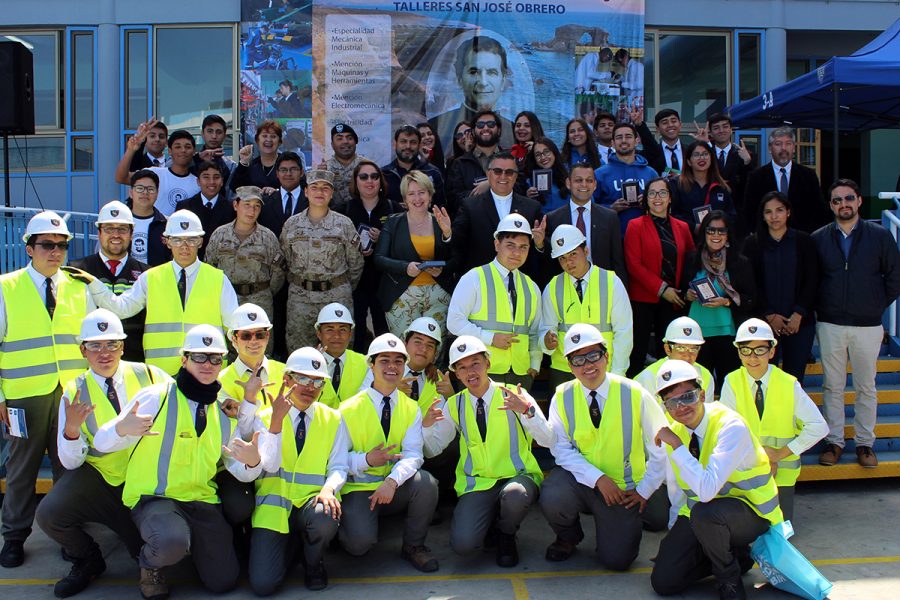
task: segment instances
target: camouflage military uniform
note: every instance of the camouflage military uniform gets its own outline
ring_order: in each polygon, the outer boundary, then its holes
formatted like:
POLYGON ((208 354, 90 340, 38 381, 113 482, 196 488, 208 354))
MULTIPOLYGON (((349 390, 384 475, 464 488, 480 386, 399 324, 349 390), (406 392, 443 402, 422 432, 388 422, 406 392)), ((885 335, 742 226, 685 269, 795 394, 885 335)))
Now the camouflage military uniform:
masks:
POLYGON ((359 250, 356 231, 350 219, 332 210, 319 222, 314 224, 308 219, 308 210, 304 211, 286 220, 280 239, 282 251, 286 259, 289 285, 286 338, 289 352, 304 346, 315 346, 317 342, 314 326, 319 310, 328 303, 339 302, 352 310, 352 291, 360 279, 365 261, 359 250))
POLYGON ((345 166, 334 157, 332 157, 326 162, 327 170, 334 173, 334 194, 330 205, 332 209, 340 212, 344 212, 349 203, 351 197, 350 190, 350 185, 354 169, 358 164, 364 160, 369 160, 366 157, 356 154, 351 162, 345 166))

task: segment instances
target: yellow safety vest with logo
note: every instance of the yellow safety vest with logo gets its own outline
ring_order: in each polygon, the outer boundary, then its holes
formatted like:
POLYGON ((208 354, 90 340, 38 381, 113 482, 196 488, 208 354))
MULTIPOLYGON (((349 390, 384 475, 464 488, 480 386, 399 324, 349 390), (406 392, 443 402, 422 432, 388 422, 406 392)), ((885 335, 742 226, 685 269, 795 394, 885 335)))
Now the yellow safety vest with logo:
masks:
MULTIPOLYGON (((656 386, 656 380, 659 370, 663 363, 670 359, 667 357, 658 360, 644 369, 634 380, 640 383, 646 389, 652 393, 656 386)), ((712 401, 712 387, 713 380, 711 372, 703 366, 696 362, 692 364, 698 372, 701 382, 702 389, 706 391, 706 398, 708 402, 712 401)), ((674 420, 665 408, 664 404, 658 394, 653 394, 662 408, 667 419, 670 424, 674 422, 674 420)))
MULTIPOLYGON (((74 400, 76 393, 80 391, 79 402, 94 408, 80 428, 88 443, 88 451, 85 461, 97 470, 110 486, 121 486, 124 482, 130 454, 130 448, 108 453, 101 453, 93 447, 93 439, 101 426, 119 415, 110 403, 105 390, 101 389, 92 373, 88 370, 66 385, 65 392, 70 401, 74 400)), ((154 384, 154 377, 150 367, 142 363, 121 361, 127 398, 120 398, 120 407, 124 408, 132 397, 142 389, 154 384)))
MULTIPOLYGON (((777 487, 774 479, 771 475, 769 461, 756 436, 751 431, 750 435, 755 453, 755 465, 747 470, 735 469, 715 498, 736 498, 746 503, 754 512, 774 525, 784 520, 779 504, 777 487)), ((716 445, 718 434, 723 425, 737 419, 746 425, 744 419, 737 413, 721 403, 704 404, 708 421, 706 432, 701 445, 699 462, 705 469, 716 445)), ((687 496, 687 502, 679 511, 679 515, 690 516, 691 509, 699 500, 698 496, 682 479, 678 468, 671 458, 672 448, 666 444, 666 449, 677 482, 687 496)), ((691 433, 685 425, 675 421, 671 428, 685 446, 689 445, 691 433)))
MULTIPOLYGON (((751 392, 748 375, 744 367, 727 374, 725 382, 729 383, 735 394, 737 412, 743 416, 752 432, 756 435, 763 446, 780 449, 795 439, 801 430, 794 417, 795 398, 794 387, 797 379, 774 365, 765 392, 763 416, 760 420, 755 401, 755 391, 751 392)), ((801 465, 800 457, 793 453, 779 461, 775 479, 777 486, 794 486, 799 476, 801 465)))
POLYGON ((143 496, 163 497, 183 502, 201 502, 216 504, 220 502, 215 481, 218 464, 222 456, 222 446, 228 445, 237 422, 225 416, 215 402, 207 407, 207 425, 201 436, 197 438, 194 418, 187 400, 173 381, 169 384, 158 384, 152 388, 159 391, 160 407, 151 430, 159 435, 141 437, 132 451, 126 472, 122 503, 132 509, 143 496))
MULTIPOLYGON (((238 377, 236 369, 236 363, 233 363, 220 372, 218 379, 222 386, 221 393, 239 402, 244 400, 244 389, 235 382, 239 381, 246 382, 250 379, 251 371, 246 371, 243 376, 238 377)), ((268 358, 267 363, 267 382, 274 385, 263 389, 275 396, 279 390, 282 383, 285 369, 285 364, 268 358)), ((269 404, 266 393, 260 392, 257 399, 258 410, 269 404)))
POLYGON ((77 340, 82 322, 87 313, 87 293, 85 284, 71 279, 65 272, 60 272, 56 286, 56 306, 52 321, 45 307, 45 301, 25 268, 0 276, 0 284, 6 309, 6 334, 0 345, 0 385, 6 399, 17 399, 51 394, 59 384, 64 387, 88 367, 87 362, 81 354, 77 340))
POLYGON ((183 309, 181 305, 174 269, 171 262, 150 269, 145 272, 147 293, 146 304, 146 315, 143 339, 144 355, 147 363, 158 367, 170 375, 175 375, 181 366, 181 350, 186 332, 197 324, 208 324, 223 329, 220 306, 224 275, 222 271, 202 262, 183 309))
POLYGON ((563 353, 563 340, 567 331, 573 324, 582 323, 594 325, 600 332, 606 343, 608 354, 607 371, 611 369, 613 352, 612 305, 615 273, 592 265, 586 275, 586 285, 583 291, 584 302, 580 301, 570 277, 565 272, 556 276, 549 282, 549 297, 558 320, 557 332, 559 343, 551 356, 551 368, 569 373, 571 370, 563 353))
POLYGON ((530 326, 538 315, 540 300, 533 291, 533 282, 528 276, 517 270, 514 277, 517 299, 515 323, 511 311, 507 283, 492 262, 475 269, 478 276, 480 305, 479 310, 468 317, 469 321, 488 332, 495 333, 515 334, 518 342, 505 349, 489 346, 491 364, 488 372, 494 374, 505 374, 511 370, 518 375, 526 375, 530 367, 529 338, 530 326))
MULTIPOLYGON (((256 506, 251 518, 252 527, 267 529, 285 534, 290 533, 289 518, 293 507, 301 507, 320 492, 326 481, 328 460, 341 422, 340 412, 316 402, 303 451, 298 455, 295 442, 294 429, 290 414, 284 416, 281 438, 281 462, 279 470, 275 473, 263 472, 255 482, 256 496, 256 506)), ((271 406, 259 411, 259 416, 268 429, 271 421, 271 406)))
MULTIPOLYGON (((395 445, 394 453, 403 453, 402 441, 408 429, 412 426, 420 412, 417 403, 398 390, 396 403, 391 412, 391 423, 387 440, 380 424, 381 414, 376 409, 366 389, 340 404, 340 413, 346 424, 350 438, 353 452, 368 452, 380 444, 387 446, 395 445)), ((347 483, 342 488, 343 494, 364 490, 368 491, 375 490, 391 472, 392 467, 391 462, 379 467, 371 467, 361 474, 349 474, 347 483)))
POLYGON ((466 389, 447 400, 447 411, 460 434, 460 457, 457 464, 454 488, 458 496, 471 492, 489 489, 499 481, 524 474, 540 485, 543 479, 543 474, 531 450, 532 438, 524 429, 514 411, 503 411, 496 408, 503 405, 503 397, 499 384, 494 384, 494 391, 490 404, 486 405, 487 419, 487 439, 482 440, 477 423, 470 392, 466 389))
POLYGON ((646 470, 646 460, 641 426, 642 392, 640 387, 624 378, 608 374, 609 382, 608 396, 605 403, 599 428, 594 428, 589 412, 589 405, 582 387, 577 380, 564 383, 556 392, 556 410, 570 441, 577 451, 583 455, 588 462, 612 479, 621 490, 633 490, 642 479, 646 470))
POLYGON ((436 384, 428 379, 423 372, 423 377, 424 383, 420 391, 417 403, 423 416, 424 416, 431 407, 432 403, 439 397, 439 395, 436 389, 436 384))
POLYGON ((318 402, 337 410, 341 403, 357 394, 360 390, 369 368, 366 357, 347 348, 341 370, 341 380, 337 393, 333 388, 331 380, 327 380, 318 402))

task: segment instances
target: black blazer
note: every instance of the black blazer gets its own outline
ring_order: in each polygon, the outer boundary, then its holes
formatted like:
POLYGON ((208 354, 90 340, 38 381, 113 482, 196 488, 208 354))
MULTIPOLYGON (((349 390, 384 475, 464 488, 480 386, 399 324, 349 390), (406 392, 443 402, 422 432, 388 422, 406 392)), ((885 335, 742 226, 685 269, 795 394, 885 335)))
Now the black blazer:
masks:
MULTIPOLYGON (((642 121, 641 125, 636 127, 642 145, 642 149, 639 153, 646 159, 649 165, 661 175, 667 167, 666 159, 662 145, 653 135, 646 123, 642 121)), ((681 146, 681 154, 679 166, 683 167, 686 161, 685 153, 687 144, 682 141, 681 146)))
MULTIPOLYGON (((617 214, 612 210, 593 202, 589 202, 591 227, 590 232, 591 263, 606 270, 613 270, 627 287, 628 278, 627 269, 625 264, 620 224, 617 214)), ((572 225, 570 205, 567 204, 552 211, 547 215, 547 230, 544 255, 547 260, 548 279, 562 271, 557 260, 551 258, 549 243, 553 233, 559 226, 565 224, 572 225)))
MULTIPOLYGON (((378 300, 385 311, 389 310, 393 304, 409 286, 414 278, 409 276, 406 271, 409 262, 417 262, 422 260, 413 245, 410 235, 407 212, 391 215, 384 224, 377 243, 374 255, 374 266, 383 273, 377 292, 378 300)), ((455 272, 458 267, 458 257, 453 242, 444 242, 441 230, 436 220, 432 217, 433 228, 435 239, 435 249, 434 260, 448 262, 436 279, 437 283, 448 293, 452 293, 455 283, 455 272)))
MULTIPOLYGON (((814 170, 793 162, 791 168, 789 183, 788 196, 792 206, 789 225, 793 228, 810 233, 832 221, 833 217, 825 202, 818 178, 814 170)), ((766 163, 749 174, 744 194, 745 208, 744 218, 749 232, 754 232, 759 224, 759 203, 765 193, 778 189, 772 163, 766 163)))
POLYGON ((301 187, 299 186, 292 191, 294 199, 293 213, 289 214, 285 214, 281 196, 282 192, 281 188, 276 189, 276 191, 264 197, 262 209, 258 218, 258 223, 273 231, 277 238, 279 238, 285 222, 290 217, 299 213, 308 208, 308 201, 305 196, 301 187))
POLYGON ((204 240, 198 256, 203 261, 206 248, 213 232, 219 227, 235 220, 236 216, 232 202, 228 197, 228 191, 223 187, 219 194, 216 202, 211 211, 206 209, 200 193, 177 203, 176 210, 186 209, 196 214, 200 219, 204 232, 204 240))
MULTIPOLYGON (((731 285, 740 296, 741 300, 740 306, 732 302, 730 308, 735 327, 736 328, 747 319, 758 316, 758 306, 759 302, 757 285, 753 269, 748 259, 741 253, 731 247, 727 256, 727 272, 731 285)), ((694 279, 700 268, 697 264, 699 249, 691 253, 685 263, 685 278, 688 282, 694 279)))

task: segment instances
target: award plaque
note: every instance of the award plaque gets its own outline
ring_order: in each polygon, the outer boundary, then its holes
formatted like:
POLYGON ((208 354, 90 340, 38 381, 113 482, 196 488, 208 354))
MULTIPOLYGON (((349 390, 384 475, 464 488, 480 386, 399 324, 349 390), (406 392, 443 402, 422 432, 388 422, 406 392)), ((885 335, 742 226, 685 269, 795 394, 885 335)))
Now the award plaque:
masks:
POLYGON ((638 182, 630 181, 622 183, 622 191, 625 202, 632 207, 637 207, 640 205, 639 198, 639 187, 638 182))
POLYGON ((537 169, 533 171, 533 179, 535 188, 540 192, 549 192, 551 188, 552 169, 537 169))
POLYGON ((721 297, 716 290, 713 281, 709 276, 691 281, 689 284, 696 294, 701 304, 705 304, 716 298, 721 297))

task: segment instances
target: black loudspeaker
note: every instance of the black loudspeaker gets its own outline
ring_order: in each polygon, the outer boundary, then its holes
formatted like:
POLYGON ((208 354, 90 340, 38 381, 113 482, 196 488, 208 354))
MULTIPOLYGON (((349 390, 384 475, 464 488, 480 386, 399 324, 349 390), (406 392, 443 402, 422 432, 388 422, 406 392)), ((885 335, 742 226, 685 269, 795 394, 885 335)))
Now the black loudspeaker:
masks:
POLYGON ((4 82, 0 86, 0 133, 11 135, 35 134, 33 71, 33 55, 23 44, 16 42, 0 42, 0 82, 4 82))

